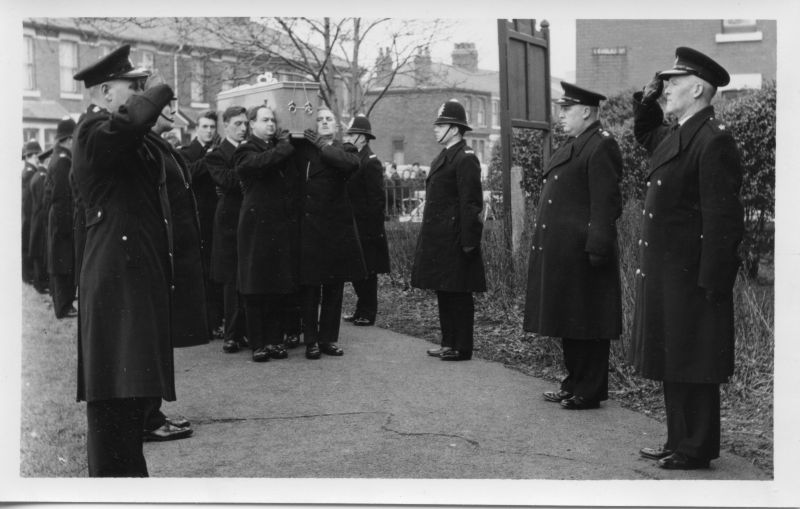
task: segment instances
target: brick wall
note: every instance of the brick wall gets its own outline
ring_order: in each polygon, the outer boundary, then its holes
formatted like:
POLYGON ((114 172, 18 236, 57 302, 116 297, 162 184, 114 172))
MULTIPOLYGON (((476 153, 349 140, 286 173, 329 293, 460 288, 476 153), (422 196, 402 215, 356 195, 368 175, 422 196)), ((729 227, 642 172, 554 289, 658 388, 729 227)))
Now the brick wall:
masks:
POLYGON ((719 62, 732 74, 761 73, 764 80, 775 78, 777 65, 776 34, 777 27, 775 20, 757 20, 757 27, 763 34, 763 40, 757 41, 717 43, 714 36, 722 32, 722 20, 576 20, 576 77, 578 85, 584 85, 604 94, 612 94, 632 87, 639 88, 649 81, 655 72, 671 67, 674 60, 674 49, 679 46, 688 46, 703 52, 719 62), (592 48, 625 48, 625 55, 593 55, 592 48))

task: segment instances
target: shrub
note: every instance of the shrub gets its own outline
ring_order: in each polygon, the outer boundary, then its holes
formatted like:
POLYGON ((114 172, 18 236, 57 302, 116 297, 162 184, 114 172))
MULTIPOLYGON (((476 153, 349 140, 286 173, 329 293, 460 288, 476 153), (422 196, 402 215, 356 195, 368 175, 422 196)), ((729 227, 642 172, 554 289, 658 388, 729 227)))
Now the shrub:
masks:
MULTIPOLYGON (((747 276, 756 277, 761 261, 770 261, 774 248, 775 126, 776 89, 774 81, 770 81, 761 90, 745 92, 733 99, 717 98, 715 105, 717 113, 733 134, 739 147, 744 171, 741 196, 745 211, 746 225, 741 252, 747 276)), ((623 158, 623 170, 621 188, 624 203, 643 199, 649 157, 636 141, 633 132, 633 111, 631 99, 634 89, 611 96, 602 106, 601 114, 603 125, 613 134, 620 146, 623 158)), ((541 189, 543 158, 544 134, 541 130, 513 129, 512 165, 523 167, 522 187, 535 208, 541 189)), ((490 181, 497 184, 496 189, 502 189, 501 148, 499 143, 494 146, 490 167, 490 181)), ((553 130, 552 144, 556 149, 566 139, 563 133, 553 130)))

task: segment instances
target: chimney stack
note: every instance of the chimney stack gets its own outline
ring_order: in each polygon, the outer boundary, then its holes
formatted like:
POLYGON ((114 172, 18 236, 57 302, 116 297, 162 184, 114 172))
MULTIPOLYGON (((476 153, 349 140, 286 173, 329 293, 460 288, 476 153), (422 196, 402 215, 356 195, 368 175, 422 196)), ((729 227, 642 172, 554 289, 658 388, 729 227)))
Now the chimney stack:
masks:
POLYGON ((452 59, 452 66, 464 69, 473 72, 477 71, 478 67, 478 53, 475 47, 475 44, 470 42, 466 42, 462 43, 457 43, 454 45, 454 49, 451 55, 452 59))

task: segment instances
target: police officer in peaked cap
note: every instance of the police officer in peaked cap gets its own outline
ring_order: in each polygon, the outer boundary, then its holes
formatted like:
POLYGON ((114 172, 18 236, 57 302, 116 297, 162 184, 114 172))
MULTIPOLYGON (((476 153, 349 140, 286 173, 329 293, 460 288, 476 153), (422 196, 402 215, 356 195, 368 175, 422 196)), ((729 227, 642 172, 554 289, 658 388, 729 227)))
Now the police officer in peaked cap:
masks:
POLYGON ((91 477, 143 477, 148 475, 142 444, 145 407, 160 400, 175 401, 173 356, 171 332, 171 286, 173 282, 172 224, 161 156, 145 146, 146 135, 173 96, 173 90, 164 83, 145 89, 148 71, 134 68, 129 57, 130 47, 125 44, 73 76, 87 87, 92 102, 76 131, 73 146, 73 172, 75 184, 86 206, 86 235, 81 274, 79 278, 78 399, 86 401, 88 470, 91 477))
POLYGON ((369 326, 375 323, 378 305, 377 292, 377 274, 390 272, 390 261, 384 223, 386 199, 383 175, 383 164, 373 152, 368 142, 376 137, 372 134, 370 120, 365 115, 357 115, 352 120, 344 136, 344 141, 352 144, 357 148, 360 161, 358 170, 348 180, 347 186, 358 231, 359 238, 367 269, 367 278, 351 281, 357 297, 356 309, 352 314, 343 318, 357 326, 369 326))
POLYGON ((603 127, 599 118, 599 104, 607 98, 600 94, 562 81, 563 96, 553 102, 559 105, 558 121, 568 138, 550 159, 543 173, 543 185, 534 224, 534 231, 530 254, 523 329, 547 337, 561 337, 566 375, 558 390, 545 392, 544 398, 572 411, 597 408, 608 396, 608 364, 610 341, 618 339, 621 332, 621 296, 616 221, 621 213, 622 206, 619 186, 622 172, 622 159, 619 147, 613 136, 603 127))
POLYGON ((483 199, 480 162, 465 142, 464 135, 470 128, 463 105, 454 99, 441 104, 432 130, 437 142, 445 148, 433 161, 426 182, 426 199, 421 230, 418 237, 413 266, 411 285, 418 288, 436 290, 442 336, 440 348, 428 350, 429 355, 448 361, 465 361, 471 359, 473 350, 474 292, 486 292, 485 271, 480 248, 483 226, 481 218, 483 199))
POLYGON ((636 299, 630 360, 640 376, 663 382, 667 421, 667 440, 662 446, 642 448, 640 453, 643 457, 658 460, 658 466, 667 469, 687 469, 708 468, 711 461, 720 455, 720 383, 725 383, 734 370, 734 325, 733 288, 740 261, 736 251, 743 235, 744 214, 739 194, 742 181, 742 167, 735 139, 718 118, 710 103, 718 88, 730 83, 728 72, 710 57, 692 48, 678 47, 673 68, 658 72, 654 80, 634 95, 634 135, 650 156, 650 162, 639 244, 639 267, 635 270, 636 299), (669 125, 664 122, 667 115, 678 121, 669 125), (658 100, 662 92, 666 100, 663 109, 658 100))

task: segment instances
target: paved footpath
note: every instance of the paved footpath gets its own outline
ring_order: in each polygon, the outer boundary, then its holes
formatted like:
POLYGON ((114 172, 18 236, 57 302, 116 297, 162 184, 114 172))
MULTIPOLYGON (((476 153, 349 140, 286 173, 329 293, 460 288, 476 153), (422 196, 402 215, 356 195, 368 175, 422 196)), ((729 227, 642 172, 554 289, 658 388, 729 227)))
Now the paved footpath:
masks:
POLYGON ((569 411, 543 400, 540 394, 553 384, 478 358, 468 362, 443 362, 424 354, 431 342, 374 327, 359 328, 343 323, 340 343, 346 355, 306 361, 303 346, 290 351, 290 358, 261 364, 250 361, 250 351, 224 355, 220 340, 200 347, 177 349, 175 366, 178 400, 164 405, 167 415, 183 415, 193 422, 194 436, 186 440, 144 444, 148 467, 152 477, 193 477, 463 479, 558 479, 565 480, 714 479, 766 480, 768 476, 742 458, 725 452, 707 471, 666 471, 638 455, 638 448, 662 444, 666 426, 609 400, 599 410, 569 411))

